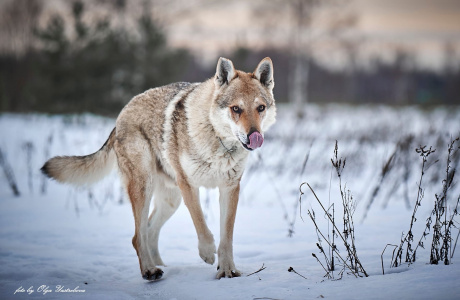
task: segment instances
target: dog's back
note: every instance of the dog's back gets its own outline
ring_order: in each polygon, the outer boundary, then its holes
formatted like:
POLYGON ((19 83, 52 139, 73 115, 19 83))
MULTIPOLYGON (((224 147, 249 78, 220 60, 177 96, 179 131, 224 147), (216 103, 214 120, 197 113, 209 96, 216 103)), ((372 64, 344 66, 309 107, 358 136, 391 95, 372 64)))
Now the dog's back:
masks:
POLYGON ((114 168, 116 161, 116 156, 113 150, 116 139, 121 142, 135 135, 140 135, 148 141, 150 150, 161 162, 162 142, 164 129, 165 111, 172 99, 180 93, 188 90, 194 85, 189 83, 179 82, 156 88, 151 89, 134 97, 123 109, 117 119, 116 127, 112 131, 106 142, 99 150, 92 154, 84 156, 58 156, 51 159, 45 163, 41 170, 45 175, 62 183, 66 183, 74 185, 85 185, 92 184, 98 181, 108 174, 114 168))

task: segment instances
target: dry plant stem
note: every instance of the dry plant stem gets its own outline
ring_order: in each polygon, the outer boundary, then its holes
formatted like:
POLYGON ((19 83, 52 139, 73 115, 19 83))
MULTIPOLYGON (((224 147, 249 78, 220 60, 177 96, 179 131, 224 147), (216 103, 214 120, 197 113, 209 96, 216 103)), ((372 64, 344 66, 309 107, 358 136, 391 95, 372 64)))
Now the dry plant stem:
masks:
MULTIPOLYGON (((336 247, 335 242, 335 226, 333 226, 332 233, 332 251, 334 251, 336 247)), ((334 256, 330 254, 331 256, 331 260, 330 267, 331 271, 334 271, 335 269, 334 256)), ((335 207, 333 202, 332 207, 333 211, 332 218, 335 222, 335 207)), ((333 224, 335 224, 334 222, 333 224)))
MULTIPOLYGON (((332 245, 322 233, 319 229, 317 224, 314 218, 309 211, 308 213, 316 228, 318 233, 319 233, 331 248, 332 248, 332 245)), ((347 268, 350 270, 355 277, 360 277, 358 273, 357 275, 355 272, 346 262, 341 256, 335 248, 334 251, 336 254, 347 268)), ((366 276, 367 278, 367 274, 365 274, 366 276)))
MULTIPOLYGON (((338 158, 338 143, 336 140, 334 152, 334 157, 331 159, 332 165, 335 168, 337 176, 339 180, 339 188, 342 202, 343 210, 343 224, 344 244, 348 253, 347 257, 350 261, 351 267, 358 273, 357 253, 354 241, 355 241, 354 231, 353 216, 354 211, 353 206, 354 206, 353 199, 349 190, 347 191, 342 185, 341 175, 343 171, 346 164, 346 159, 338 158), (350 243, 348 243, 348 239, 350 239, 350 243)), ((332 224, 334 228, 335 226, 334 217, 332 224)), ((384 168, 388 169, 389 167, 384 168)))
MULTIPOLYGON (((392 258, 391 261, 393 261, 394 255, 394 253, 398 246, 396 245, 391 244, 387 244, 382 252, 381 257, 382 274, 382 275, 386 274, 384 273, 384 269, 383 256, 385 252, 387 247, 390 246, 396 247, 393 250, 392 258)), ((391 265, 390 266, 391 268, 391 265)))
MULTIPOLYGON (((47 139, 47 143, 45 144, 44 153, 44 157, 47 159, 51 158, 50 157, 50 150, 53 140, 53 132, 51 132, 47 139)), ((48 180, 45 175, 42 174, 41 179, 41 193, 42 195, 46 194, 47 188, 47 184, 48 180)))
MULTIPOLYGON (((323 254, 325 260, 326 266, 327 264, 328 268, 327 270, 324 266, 314 253, 312 253, 312 256, 315 257, 325 271, 328 278, 333 278, 333 270, 328 267, 332 265, 334 264, 329 260, 329 259, 324 250, 324 249, 321 244, 321 240, 320 235, 323 235, 319 232, 319 228, 315 225, 318 241, 316 244, 321 254, 323 254), (332 275, 331 276, 330 271, 332 271, 332 275)), ((300 193, 299 198, 298 204, 300 205, 300 216, 302 219, 302 221, 304 221, 302 215, 302 208, 301 204, 302 196, 304 194, 302 190, 302 186, 307 183, 305 183, 305 182, 300 185, 299 190, 300 193)), ((315 218, 315 214, 313 209, 312 208, 312 212, 308 211, 309 216, 314 219, 315 218)), ((330 255, 333 260, 333 254, 330 254, 330 255)), ((330 246, 329 249, 331 249, 330 246)))
MULTIPOLYGON (((451 232, 451 227, 453 226, 454 222, 453 220, 454 218, 458 213, 458 206, 460 202, 460 194, 457 199, 456 205, 454 210, 452 214, 446 229, 447 230, 448 240, 450 248, 450 253, 451 251, 450 257, 452 260, 453 255, 451 241, 452 243, 451 232)), ((456 241, 454 245, 454 249, 455 251, 455 247, 458 240, 458 234, 457 237, 456 241)), ((448 259, 447 257, 446 259, 448 259)), ((447 253, 446 254, 447 256, 447 253)))
MULTIPOLYGON (((293 217, 288 230, 288 237, 292 237, 295 232, 294 228, 297 214, 296 213, 299 206, 300 206, 300 217, 303 222, 304 222, 302 214, 302 209, 301 202, 303 193, 302 192, 300 187, 300 192, 299 201, 295 203, 293 217)), ((310 146, 303 162, 301 171, 299 175, 299 179, 302 176, 305 170, 307 163, 309 159, 311 149, 314 142, 314 139, 310 144, 310 146)))
POLYGON ((308 162, 310 154, 310 152, 314 142, 314 140, 312 140, 310 144, 310 146, 307 153, 306 154, 303 162, 302 167, 300 174, 300 176, 302 176, 305 170, 307 162, 308 162))
POLYGON ((398 149, 396 149, 393 153, 382 168, 379 180, 375 187, 367 204, 365 210, 362 220, 362 223, 366 218, 368 213, 373 203, 379 192, 384 180, 385 180, 386 176, 392 169, 393 168, 396 155, 398 149))
POLYGON ((433 214, 435 218, 435 223, 433 226, 433 236, 431 248, 430 261, 431 264, 437 264, 440 259, 439 246, 439 242, 441 238, 441 226, 439 221, 441 212, 440 211, 439 207, 440 203, 440 199, 436 199, 432 215, 433 214))
POLYGON ((29 190, 32 194, 33 192, 33 172, 32 161, 32 157, 35 151, 35 147, 33 143, 29 141, 23 143, 22 147, 25 152, 26 156, 27 172, 28 176, 28 184, 29 190))
MULTIPOLYGON (((344 193, 341 191, 342 196, 342 200, 344 212, 343 218, 344 224, 344 232, 345 238, 349 237, 351 242, 351 247, 349 247, 350 244, 346 244, 348 255, 350 259, 350 263, 355 269, 358 273, 357 256, 357 252, 356 247, 354 242, 355 240, 354 230, 353 217, 352 219, 353 212, 349 210, 353 207, 353 199, 348 190, 348 193, 344 193), (353 260, 355 261, 353 264, 353 260)), ((341 184, 340 187, 341 189, 341 184)))
POLYGON ((300 193, 299 198, 300 214, 300 216, 302 220, 303 221, 304 221, 302 215, 302 207, 301 203, 302 197, 304 194, 302 190, 302 186, 307 183, 305 182, 304 182, 300 185, 299 190, 300 193))
MULTIPOLYGON (((329 270, 326 270, 327 274, 330 271, 332 271, 332 278, 333 276, 333 270, 329 266, 333 265, 332 264, 333 254, 329 252, 329 256, 331 257, 331 261, 328 257, 321 244, 321 236, 320 238, 321 232, 320 234, 319 229, 316 225, 315 227, 315 230, 317 235, 318 241, 316 244, 321 254, 323 254, 325 262, 328 267, 329 270)), ((315 218, 315 213, 313 209, 311 209, 311 213, 309 209, 308 211, 308 215, 309 213, 310 218, 315 218)), ((312 253, 312 255, 318 259, 315 254, 312 253)), ((328 248, 331 249, 331 247, 328 248)), ((329 240, 329 235, 328 238, 329 240)))
POLYGON ((452 140, 448 150, 448 155, 446 173, 446 178, 445 191, 443 191, 444 197, 444 234, 443 239, 444 239, 443 243, 444 255, 444 264, 446 265, 450 264, 449 256, 448 252, 451 251, 451 245, 452 241, 451 234, 451 226, 453 225, 453 221, 454 217, 458 214, 458 207, 460 199, 460 194, 457 200, 454 211, 452 213, 451 217, 447 223, 447 190, 451 187, 455 173, 455 167, 449 175, 450 165, 452 154, 454 144, 459 141, 459 137, 454 140, 452 140))
POLYGON ((411 243, 413 240, 413 236, 412 229, 413 225, 416 221, 415 215, 419 206, 421 206, 421 201, 424 195, 422 187, 422 183, 425 170, 425 165, 427 161, 428 156, 437 150, 432 150, 432 147, 426 150, 425 149, 426 146, 422 146, 418 148, 417 147, 416 152, 419 153, 422 158, 422 162, 421 173, 419 182, 418 187, 418 191, 416 201, 411 219, 410 227, 408 233, 401 240, 401 242, 397 252, 396 257, 393 263, 393 266, 396 267, 401 264, 403 249, 405 243, 407 243, 406 258, 406 262, 413 262, 412 260, 413 258, 415 262, 415 255, 413 255, 414 250, 411 247, 411 243), (397 262, 399 258, 399 263, 397 262))
POLYGON ((2 168, 4 172, 5 177, 6 177, 10 187, 12 190, 14 195, 16 196, 20 196, 20 193, 16 183, 15 177, 12 169, 8 162, 7 162, 5 158, 2 150, 0 148, 0 165, 2 168))
MULTIPOLYGON (((435 223, 433 227, 433 238, 431 247, 430 262, 432 264, 438 264, 439 261, 443 260, 445 265, 450 264, 449 255, 449 251, 451 247, 451 222, 453 222, 453 217, 458 214, 457 212, 458 200, 454 211, 448 223, 447 214, 447 209, 448 191, 452 184, 455 173, 455 169, 451 170, 451 160, 454 150, 454 144, 459 141, 459 138, 455 138, 449 145, 446 166, 446 175, 442 185, 442 195, 436 195, 435 205, 432 213, 435 217, 435 223)), ((454 151, 458 151, 459 147, 454 151)))
POLYGON ((426 236, 430 235, 429 234, 430 229, 432 220, 430 215, 430 217, 427 218, 427 221, 425 229, 417 244, 417 245, 413 251, 412 256, 410 260, 411 262, 415 262, 416 258, 416 253, 419 246, 423 248, 424 248, 424 243, 423 245, 422 239, 425 239, 426 241, 426 236))
POLYGON ((306 277, 300 274, 291 267, 289 267, 288 272, 293 272, 298 275, 305 279, 308 279, 306 277))
MULTIPOLYGON (((453 248, 451 252, 451 259, 453 256, 455 251, 459 236, 460 236, 460 229, 459 232, 458 232, 456 240, 453 248)), ((460 199, 460 196, 459 197, 460 199)))
POLYGON ((330 274, 330 273, 324 266, 318 258, 313 252, 312 255, 322 267, 326 273, 326 275, 324 276, 326 276, 330 279, 333 277, 330 274))
POLYGON ((247 275, 246 277, 248 277, 255 274, 260 272, 266 269, 266 267, 264 266, 264 262, 260 269, 254 272, 247 275))
POLYGON ((290 223, 288 230, 288 237, 292 237, 295 232, 294 228, 296 220, 296 215, 297 217, 296 211, 297 213, 297 209, 300 205, 300 212, 299 212, 302 222, 304 222, 302 214, 302 209, 301 202, 303 193, 300 189, 300 194, 298 202, 297 201, 294 207, 293 219, 292 220, 290 223))
MULTIPOLYGON (((316 244, 318 248, 323 255, 327 266, 330 266, 331 264, 331 263, 322 246, 321 243, 320 233, 318 232, 318 228, 316 228, 316 230, 318 241, 316 244)), ((312 209, 312 213, 313 219, 315 216, 314 211, 312 209)), ((329 268, 327 268, 331 271, 334 271, 329 268)), ((330 253, 329 255, 333 257, 332 253, 331 255, 330 253)))
POLYGON ((407 245, 406 254, 406 262, 411 262, 410 253, 410 252, 414 252, 413 251, 411 247, 411 241, 413 241, 413 235, 412 230, 413 226, 416 221, 416 217, 415 216, 418 208, 421 204, 421 201, 423 197, 423 191, 421 187, 422 183, 423 175, 423 170, 426 159, 423 161, 422 168, 422 172, 418 188, 417 200, 415 205, 411 219, 410 227, 408 232, 406 236, 407 245))
MULTIPOLYGON (((318 198, 316 194, 310 185, 307 182, 307 185, 310 189, 317 201, 325 212, 331 222, 332 224, 333 222, 331 218, 327 213, 327 212, 321 202, 318 198)), ((340 230, 333 224, 334 227, 337 233, 340 237, 344 243, 347 248, 349 248, 349 246, 348 244, 340 232, 340 230)), ((366 277, 368 277, 368 275, 366 271, 365 271, 357 257, 355 257, 356 263, 359 265, 361 270, 365 276, 366 277)), ((352 268, 347 265, 345 261, 341 257, 336 250, 335 251, 344 263, 350 270, 354 270, 352 268)), ((332 245, 326 240, 331 247, 332 249, 332 245)), ((352 271, 355 276, 356 276, 355 272, 352 271)), ((316 222, 315 225, 317 227, 316 222)), ((321 234, 323 237, 324 238, 325 237, 321 234)))

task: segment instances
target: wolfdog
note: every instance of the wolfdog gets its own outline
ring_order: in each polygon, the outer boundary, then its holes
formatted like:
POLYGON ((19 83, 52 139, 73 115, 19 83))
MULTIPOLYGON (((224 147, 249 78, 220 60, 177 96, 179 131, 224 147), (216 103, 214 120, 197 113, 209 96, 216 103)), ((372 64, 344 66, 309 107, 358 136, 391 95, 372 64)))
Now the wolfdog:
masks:
POLYGON ((87 156, 57 156, 47 161, 41 169, 43 173, 59 182, 80 185, 93 183, 105 176, 113 167, 116 162, 132 206, 135 222, 135 232, 132 243, 137 253, 142 277, 147 280, 156 280, 162 277, 163 271, 156 266, 165 266, 159 254, 158 244, 160 229, 178 208, 182 197, 189 211, 198 236, 199 255, 207 264, 214 264, 216 248, 213 236, 206 224, 199 200, 199 187, 219 188, 220 218, 220 242, 218 252, 217 278, 242 276, 235 266, 233 256, 233 230, 239 195, 241 179, 249 152, 263 146, 264 132, 275 122, 276 110, 273 94, 274 82, 273 62, 267 57, 260 62, 252 74, 237 70, 229 59, 222 58, 218 60, 215 76, 201 83, 176 83, 152 89, 134 97, 122 110, 116 121, 116 125, 100 150, 87 156), (149 217, 149 207, 153 195, 153 210, 149 217))

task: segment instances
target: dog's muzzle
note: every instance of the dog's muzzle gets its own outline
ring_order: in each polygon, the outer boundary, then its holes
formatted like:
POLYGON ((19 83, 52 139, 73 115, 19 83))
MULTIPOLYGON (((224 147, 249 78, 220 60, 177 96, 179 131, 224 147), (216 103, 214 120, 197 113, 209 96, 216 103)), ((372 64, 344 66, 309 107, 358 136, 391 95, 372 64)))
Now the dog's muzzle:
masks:
POLYGON ((253 132, 249 134, 247 138, 249 141, 249 143, 248 144, 242 143, 243 145, 246 149, 251 151, 258 148, 262 146, 264 139, 262 135, 262 134, 257 131, 253 131, 253 132))

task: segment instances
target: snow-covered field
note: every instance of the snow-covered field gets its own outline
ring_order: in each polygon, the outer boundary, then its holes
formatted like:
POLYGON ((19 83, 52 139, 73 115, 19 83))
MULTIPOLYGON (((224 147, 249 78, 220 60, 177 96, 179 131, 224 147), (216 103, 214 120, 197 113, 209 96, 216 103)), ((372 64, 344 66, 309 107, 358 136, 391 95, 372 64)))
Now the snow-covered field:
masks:
MULTIPOLYGON (((379 107, 312 106, 307 107, 305 120, 298 122, 286 107, 280 107, 278 122, 266 136, 264 147, 253 153, 242 183, 241 198, 236 219, 234 241, 235 264, 244 274, 239 278, 215 280, 216 267, 204 264, 198 254, 196 233, 186 207, 182 205, 164 227, 160 239, 160 252, 166 265, 163 278, 155 283, 141 279, 136 253, 131 244, 134 226, 130 205, 121 188, 116 171, 101 182, 88 189, 77 189, 45 180, 38 170, 48 157, 56 155, 82 155, 97 151, 105 141, 114 125, 115 120, 91 115, 71 116, 20 115, 0 114, 0 150, 13 171, 21 195, 15 198, 1 169, 0 176, 0 299, 59 298, 116 299, 302 299, 322 298, 333 299, 460 299, 460 255, 454 255, 453 265, 429 265, 431 234, 426 238, 425 249, 418 249, 416 263, 390 269, 391 249, 384 255, 385 275, 382 275, 381 253, 387 243, 399 244, 402 232, 407 232, 417 192, 421 161, 414 149, 420 145, 430 145, 437 149, 430 161, 441 160, 426 171, 424 178, 425 195, 417 214, 415 240, 419 240, 434 202, 434 194, 440 192, 445 169, 448 142, 460 134, 460 108, 446 108, 424 111, 411 107, 397 108, 379 107), (300 183, 308 181, 326 207, 335 202, 337 219, 340 220, 341 203, 337 180, 331 164, 336 139, 340 156, 347 159, 342 181, 352 193, 357 205, 354 217, 358 255, 369 276, 361 279, 347 274, 340 280, 326 280, 324 271, 311 253, 318 253, 316 231, 307 214, 307 209, 315 209, 318 225, 327 233, 327 223, 312 195, 304 186, 301 216, 298 204, 300 183), (394 153, 389 172, 381 179, 382 168, 394 153), (248 276, 263 266, 267 267, 262 272, 248 276), (287 271, 291 267, 305 278, 287 271), (380 187, 375 199, 370 196, 380 187)), ((202 190, 201 194, 202 204, 209 225, 218 244, 219 211, 216 190, 202 190)), ((458 183, 449 192, 452 205, 460 193, 458 183)), ((452 163, 455 168, 460 159, 457 155, 452 163)))

